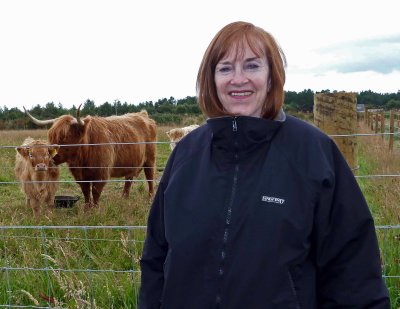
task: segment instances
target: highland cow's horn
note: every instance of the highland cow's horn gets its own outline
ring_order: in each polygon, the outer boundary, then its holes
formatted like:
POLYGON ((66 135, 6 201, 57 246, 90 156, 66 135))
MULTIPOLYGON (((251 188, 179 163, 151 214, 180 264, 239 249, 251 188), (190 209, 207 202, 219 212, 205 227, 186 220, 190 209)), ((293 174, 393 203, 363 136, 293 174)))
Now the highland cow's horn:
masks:
POLYGON ((80 125, 84 126, 84 123, 82 119, 80 119, 80 109, 82 104, 81 103, 78 107, 76 117, 77 121, 80 125))
POLYGON ((55 119, 45 120, 39 120, 34 117, 26 110, 24 106, 23 105, 24 110, 27 115, 33 122, 34 123, 39 126, 44 126, 49 124, 53 124, 55 121, 55 119))

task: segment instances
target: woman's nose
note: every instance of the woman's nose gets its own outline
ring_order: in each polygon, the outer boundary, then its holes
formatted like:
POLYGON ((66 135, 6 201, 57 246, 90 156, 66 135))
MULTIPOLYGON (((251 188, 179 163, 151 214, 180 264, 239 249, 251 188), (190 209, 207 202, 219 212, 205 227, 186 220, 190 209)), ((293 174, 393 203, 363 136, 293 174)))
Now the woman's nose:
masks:
POLYGON ((238 85, 244 84, 248 82, 248 79, 245 73, 242 69, 235 69, 233 73, 232 79, 231 80, 231 84, 240 84, 238 85))

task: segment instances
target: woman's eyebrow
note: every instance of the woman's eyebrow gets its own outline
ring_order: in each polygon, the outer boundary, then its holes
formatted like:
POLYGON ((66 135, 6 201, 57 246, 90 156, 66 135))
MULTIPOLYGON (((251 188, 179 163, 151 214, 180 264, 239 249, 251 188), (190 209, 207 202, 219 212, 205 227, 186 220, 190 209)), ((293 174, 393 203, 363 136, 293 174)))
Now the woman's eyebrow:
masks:
MULTIPOLYGON (((244 59, 245 62, 257 61, 261 60, 261 58, 256 56, 257 57, 252 57, 244 59)), ((226 61, 218 62, 217 65, 227 65, 232 64, 232 61, 228 60, 224 60, 226 61)))
POLYGON ((253 57, 245 59, 246 62, 257 61, 257 60, 261 60, 261 58, 259 57, 253 57))
POLYGON ((231 62, 227 60, 224 61, 216 63, 218 64, 216 65, 227 65, 231 64, 231 62))

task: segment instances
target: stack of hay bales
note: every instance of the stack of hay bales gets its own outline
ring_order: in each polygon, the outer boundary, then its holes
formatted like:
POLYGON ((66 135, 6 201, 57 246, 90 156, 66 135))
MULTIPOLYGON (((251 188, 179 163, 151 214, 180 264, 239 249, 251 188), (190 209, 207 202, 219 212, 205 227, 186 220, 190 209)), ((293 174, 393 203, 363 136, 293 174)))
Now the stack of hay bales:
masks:
MULTIPOLYGON (((357 93, 338 92, 336 93, 319 93, 314 95, 314 124, 328 135, 346 135, 355 134, 357 131, 357 93)), ((355 136, 350 136, 348 137, 333 137, 334 140, 344 156, 348 164, 353 171, 357 169, 357 140, 355 136)))

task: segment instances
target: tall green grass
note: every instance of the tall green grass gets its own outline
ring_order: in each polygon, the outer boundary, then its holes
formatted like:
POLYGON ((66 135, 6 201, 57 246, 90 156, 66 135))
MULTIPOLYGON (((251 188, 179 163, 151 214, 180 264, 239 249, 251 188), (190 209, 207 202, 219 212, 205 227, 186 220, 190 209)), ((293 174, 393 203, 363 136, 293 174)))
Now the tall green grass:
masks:
MULTIPOLYGON (((378 227, 377 232, 381 252, 383 273, 388 287, 392 304, 392 308, 400 308, 400 228, 385 228, 380 226, 400 226, 400 177, 396 177, 385 177, 359 178, 358 181, 373 215, 375 223, 378 227)), ((396 143, 393 151, 389 153, 388 146, 388 141, 379 136, 366 136, 359 137, 358 146, 358 163, 360 168, 356 175, 400 175, 400 157, 399 144, 396 143)), ((369 128, 360 122, 360 132, 367 133, 371 133, 369 128)))

